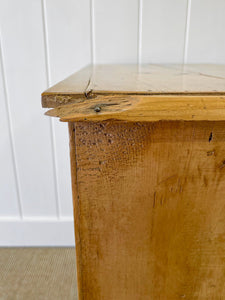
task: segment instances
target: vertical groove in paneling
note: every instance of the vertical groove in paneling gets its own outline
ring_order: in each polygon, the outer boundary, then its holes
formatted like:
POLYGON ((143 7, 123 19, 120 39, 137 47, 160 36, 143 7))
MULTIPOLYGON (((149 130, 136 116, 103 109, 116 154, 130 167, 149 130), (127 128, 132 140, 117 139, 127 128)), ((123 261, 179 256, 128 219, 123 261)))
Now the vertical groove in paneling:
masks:
POLYGON ((0 72, 2 73, 3 85, 3 90, 5 103, 7 116, 6 115, 9 134, 10 146, 13 168, 14 175, 15 181, 16 194, 17 194, 18 207, 20 219, 23 219, 23 214, 22 203, 20 187, 19 180, 18 170, 14 143, 12 123, 11 118, 10 106, 7 88, 7 82, 4 65, 4 59, 1 35, 0 37, 0 72))
MULTIPOLYGON (((51 120, 49 120, 51 136, 52 157, 53 163, 54 182, 55 188, 56 209, 56 213, 58 218, 60 218, 60 213, 59 192, 58 173, 57 160, 56 149, 55 134, 55 130, 54 125, 52 117, 51 120)), ((42 0, 42 11, 43 31, 44 38, 45 56, 46 77, 47 85, 48 88, 51 84, 50 67, 49 47, 48 42, 47 17, 46 10, 46 5, 45 0, 42 0)))
POLYGON ((184 52, 183 63, 187 63, 188 51, 189 34, 190 23, 191 11, 191 1, 193 0, 187 0, 187 4, 186 19, 185 38, 184 36, 184 52))
POLYGON ((16 156, 16 162, 22 206, 23 218, 35 216, 56 216, 54 178, 51 153, 50 133, 49 120, 43 117, 43 111, 40 104, 40 93, 46 88, 45 71, 45 62, 42 21, 42 12, 41 1, 20 0, 20 1, 9 0, 7 1, 0 1, 0 22, 2 38, 5 75, 7 82, 7 90, 10 107, 11 120, 13 133, 14 149, 16 156))
MULTIPOLYGON (((49 80, 52 85, 70 75, 86 65, 91 63, 92 59, 91 36, 91 1, 89 0, 78 1, 70 0, 45 0, 45 9, 46 35, 49 65, 48 63, 48 71, 51 75, 49 80)), ((58 118, 53 120, 54 128, 53 135, 54 133, 55 153, 57 178, 59 213, 60 219, 64 218, 68 216, 72 216, 73 211, 72 206, 72 198, 70 177, 68 131, 66 123, 59 122, 58 118)), ((94 51, 93 53, 93 61, 94 59, 94 51)))
POLYGON ((91 42, 90 40, 91 54, 91 63, 94 64, 95 62, 95 17, 94 4, 94 0, 90 0, 90 38, 91 42))
POLYGON ((225 0, 200 0, 196 1, 192 1, 191 8, 189 31, 188 48, 187 63, 204 63, 225 64, 225 36, 224 32, 225 24, 225 19, 224 15, 225 9, 225 0))
POLYGON ((94 11, 95 19, 94 17, 95 39, 95 62, 100 64, 129 63, 137 63, 138 49, 138 0, 98 0, 94 0, 94 11))
POLYGON ((173 0, 172 2, 167 0, 160 0, 156 1, 152 0, 142 0, 143 2, 142 49, 142 63, 183 63, 184 49, 184 39, 186 24, 187 0, 173 0))
POLYGON ((137 58, 137 63, 140 64, 141 64, 142 52, 142 24, 143 14, 142 16, 143 8, 143 0, 139 0, 138 13, 138 41, 137 58))

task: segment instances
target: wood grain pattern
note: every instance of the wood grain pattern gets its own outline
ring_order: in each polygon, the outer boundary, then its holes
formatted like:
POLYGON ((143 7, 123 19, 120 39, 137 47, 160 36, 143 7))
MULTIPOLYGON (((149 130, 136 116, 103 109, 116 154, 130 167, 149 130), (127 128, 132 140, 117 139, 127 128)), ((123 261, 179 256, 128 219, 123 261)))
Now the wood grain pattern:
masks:
MULTIPOLYGON (((81 255, 81 250, 80 233, 81 229, 80 228, 80 213, 79 196, 78 192, 77 175, 77 160, 76 155, 75 134, 75 124, 73 123, 68 123, 69 134, 70 150, 71 172, 71 182, 73 194, 73 204, 74 226, 75 235, 76 247, 76 258, 80 263, 81 255)), ((80 287, 82 286, 82 271, 80 267, 79 268, 79 263, 76 264, 77 270, 77 285, 80 287)), ((82 299, 81 293, 81 289, 82 288, 78 288, 78 293, 79 299, 82 299)))
POLYGON ((106 96, 98 96, 91 100, 57 107, 45 113, 50 116, 60 117, 60 121, 99 121, 115 119, 115 120, 132 121, 151 121, 170 120, 183 120, 187 121, 194 120, 225 120, 225 96, 180 96, 149 96, 139 95, 133 96, 129 95, 125 96, 104 95, 106 96))
POLYGON ((106 300, 189 299, 224 299, 225 295, 225 253, 225 205, 224 201, 225 167, 225 122, 197 121, 186 122, 182 121, 158 122, 125 122, 107 121, 105 122, 78 122, 70 125, 72 174, 77 184, 73 186, 75 210, 75 224, 76 232, 78 273, 80 300, 106 300))
POLYGON ((74 209, 79 300, 139 300, 160 299, 164 300, 189 299, 215 300, 225 298, 225 237, 225 205, 224 201, 225 167, 225 67, 199 65, 147 65, 138 67, 131 66, 99 66, 87 68, 44 93, 42 98, 44 106, 55 107, 46 113, 69 123, 72 179, 74 209))
POLYGON ((225 66, 207 65, 204 66, 200 65, 147 65, 101 65, 89 66, 65 80, 49 89, 42 94, 42 103, 43 107, 55 107, 61 105, 80 102, 85 100, 89 101, 99 95, 127 95, 131 94, 135 95, 140 94, 150 95, 165 94, 194 94, 211 95, 220 94, 225 95, 225 66))

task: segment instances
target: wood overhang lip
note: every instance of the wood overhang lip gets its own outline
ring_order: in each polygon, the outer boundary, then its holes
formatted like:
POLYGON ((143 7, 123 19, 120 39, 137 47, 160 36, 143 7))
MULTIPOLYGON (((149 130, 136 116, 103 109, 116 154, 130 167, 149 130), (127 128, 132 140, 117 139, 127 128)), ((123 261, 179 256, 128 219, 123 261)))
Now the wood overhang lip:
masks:
POLYGON ((151 121, 164 119, 169 120, 177 119, 190 120, 208 120, 224 120, 225 110, 224 97, 225 99, 225 66, 211 65, 99 65, 90 65, 57 84, 46 91, 42 95, 42 106, 46 108, 54 108, 45 114, 58 117, 63 121, 80 120, 104 120, 114 118, 122 120, 128 120, 151 121), (109 105, 110 101, 115 101, 115 105, 109 105), (96 110, 95 105, 99 106, 96 110))
POLYGON ((225 95, 225 65, 206 65, 202 64, 194 65, 164 65, 154 64, 132 65, 89 65, 68 77, 62 81, 51 87, 42 93, 42 106, 46 108, 56 107, 60 105, 78 102, 82 100, 89 99, 102 95, 125 95, 128 97, 131 95, 183 95, 193 95, 197 96, 202 95, 225 95))
POLYGON ((55 117, 59 117, 61 121, 69 122, 70 121, 103 121, 113 119, 127 121, 149 121, 172 120, 184 120, 188 121, 193 120, 225 120, 225 95, 221 96, 195 96, 191 95, 189 96, 159 95, 153 96, 147 95, 130 95, 128 98, 123 95, 115 96, 98 96, 95 98, 65 105, 59 106, 48 111, 46 115, 55 117), (96 110, 96 107, 101 108, 96 110))
POLYGON ((153 93, 139 92, 138 93, 132 92, 121 92, 117 93, 104 91, 94 91, 96 92, 91 91, 88 95, 84 93, 70 94, 72 93, 58 93, 44 92, 41 94, 42 104, 42 108, 54 108, 59 106, 77 103, 83 102, 87 101, 87 103, 92 99, 102 96, 102 97, 106 96, 107 97, 111 96, 113 97, 117 96, 118 97, 127 97, 127 100, 131 96, 147 96, 151 97, 158 96, 166 96, 170 97, 173 96, 177 97, 194 96, 198 97, 201 96, 225 96, 225 92, 181 92, 167 93, 157 92, 153 93))

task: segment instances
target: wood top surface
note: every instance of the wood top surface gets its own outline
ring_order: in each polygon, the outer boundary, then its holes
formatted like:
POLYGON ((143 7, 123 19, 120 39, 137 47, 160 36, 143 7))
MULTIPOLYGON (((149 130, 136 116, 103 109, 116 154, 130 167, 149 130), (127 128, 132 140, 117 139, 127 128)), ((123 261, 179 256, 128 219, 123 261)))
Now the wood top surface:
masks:
POLYGON ((46 114, 59 117, 62 121, 89 120, 102 120, 114 118, 123 120, 144 121, 149 121, 165 119, 204 120, 209 118, 211 120, 218 119, 223 120, 225 117, 225 96, 225 65, 155 65, 148 64, 144 65, 99 65, 89 66, 83 69, 45 91, 42 95, 42 107, 55 108, 46 114), (100 105, 100 111, 96 111, 96 105, 98 110, 100 105))

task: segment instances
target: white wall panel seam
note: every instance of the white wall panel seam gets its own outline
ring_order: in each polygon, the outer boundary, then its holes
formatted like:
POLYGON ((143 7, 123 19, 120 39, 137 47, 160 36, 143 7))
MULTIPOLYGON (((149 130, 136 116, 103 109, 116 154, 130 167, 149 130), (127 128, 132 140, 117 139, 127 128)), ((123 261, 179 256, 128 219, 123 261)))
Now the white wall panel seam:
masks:
MULTIPOLYGON (((60 211, 61 212, 59 200, 59 190, 58 173, 56 149, 55 134, 55 130, 53 120, 51 117, 49 120, 51 136, 50 135, 51 141, 52 154, 53 166, 54 179, 55 191, 56 211, 56 212, 58 219, 59 219, 61 215, 60 211)), ((47 22, 46 5, 45 0, 41 0, 42 6, 42 16, 43 28, 44 44, 45 50, 44 48, 45 56, 46 77, 47 84, 47 88, 51 85, 50 66, 49 46, 48 43, 48 33, 47 22)))
POLYGON ((187 63, 188 54, 188 50, 189 34, 190 23, 191 15, 191 1, 193 0, 187 0, 187 4, 186 19, 186 23, 184 44, 184 52, 183 63, 187 63))
POLYGON ((142 25, 143 15, 143 0, 139 0, 138 11, 138 39, 137 48, 138 46, 137 53, 137 63, 140 64, 142 63, 142 27, 143 23, 142 25))
POLYGON ((1 35, 0 36, 0 70, 2 74, 4 94, 4 99, 6 107, 7 113, 7 123, 8 127, 10 144, 12 160, 13 164, 13 170, 16 186, 16 191, 18 204, 19 214, 20 219, 23 219, 23 212, 21 195, 21 191, 19 179, 17 162, 15 149, 14 136, 13 132, 12 121, 9 98, 8 96, 7 81, 4 65, 4 58, 2 42, 1 35))
POLYGON ((94 0, 90 0, 90 21, 91 19, 90 26, 90 36, 91 42, 90 40, 91 54, 91 63, 94 64, 96 59, 95 54, 95 46, 96 48, 95 41, 95 15, 94 4, 95 6, 94 0))

